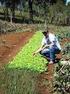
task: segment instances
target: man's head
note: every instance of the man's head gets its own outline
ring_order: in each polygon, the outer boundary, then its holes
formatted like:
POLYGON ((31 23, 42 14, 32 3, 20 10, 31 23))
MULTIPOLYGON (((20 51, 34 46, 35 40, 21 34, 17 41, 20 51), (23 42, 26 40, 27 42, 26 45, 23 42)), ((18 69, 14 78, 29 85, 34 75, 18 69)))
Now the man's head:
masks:
POLYGON ((45 37, 48 37, 49 32, 49 28, 47 26, 47 29, 46 29, 42 32, 45 37))

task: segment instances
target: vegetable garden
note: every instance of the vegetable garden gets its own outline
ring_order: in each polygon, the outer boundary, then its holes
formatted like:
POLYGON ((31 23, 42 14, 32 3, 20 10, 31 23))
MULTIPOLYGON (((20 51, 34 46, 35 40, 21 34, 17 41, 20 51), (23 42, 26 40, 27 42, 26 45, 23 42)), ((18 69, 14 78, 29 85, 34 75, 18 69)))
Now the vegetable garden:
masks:
MULTIPOLYGON (((0 90, 1 94, 47 94, 47 93, 48 92, 48 94, 56 94, 55 93, 51 90, 53 92, 49 92, 46 90, 50 90, 51 88, 47 85, 49 85, 48 80, 48 78, 46 78, 50 75, 47 75, 47 67, 46 65, 48 64, 47 60, 46 60, 39 54, 35 56, 32 55, 32 54, 39 46, 41 42, 43 36, 41 32, 43 30, 40 30, 31 35, 31 39, 29 36, 28 40, 29 39, 26 43, 25 45, 20 45, 21 47, 21 48, 16 55, 16 56, 13 57, 9 62, 10 63, 5 64, 0 70, 0 90), (49 87, 49 89, 46 88, 49 87), (38 87, 39 86, 41 87, 38 87)), ((61 43, 63 49, 62 52, 63 56, 62 54, 62 60, 70 60, 70 32, 69 33, 70 27, 62 27, 58 26, 57 28, 56 26, 52 28, 56 29, 55 30, 55 32, 54 32, 57 36, 59 40, 61 43)), ((58 89, 61 85, 59 85, 61 83, 58 83, 58 84, 59 86, 55 89, 57 94, 58 94, 58 89)), ((60 92, 60 94, 69 94, 69 92, 60 92)), ((22 37, 19 42, 16 44, 19 44, 21 42, 23 44, 22 37)), ((70 84, 69 80, 66 81, 68 81, 68 89, 70 84)), ((68 72, 66 73, 69 73, 69 69, 68 67, 68 72)), ((56 85, 56 83, 55 83, 54 88, 56 85)), ((61 68, 60 66, 58 70, 61 68)), ((28 35, 30 34, 29 32, 28 35)), ((57 72, 56 69, 55 71, 57 72)), ((65 81, 64 79, 63 82, 65 81)), ((27 39, 26 37, 25 39, 27 39)), ((59 75, 61 75, 60 73, 59 75)), ((62 77, 64 77, 63 75, 62 77)), ((57 78, 59 79, 59 77, 57 78)), ((56 80, 58 79, 54 79, 56 80)), ((54 81, 56 82, 58 81, 54 81)), ((65 88, 64 86, 63 88, 65 88)), ((15 48, 16 50, 16 47, 15 48)), ((65 71, 64 72, 65 74, 65 71)), ((62 81, 61 79, 63 78, 60 79, 62 81)))

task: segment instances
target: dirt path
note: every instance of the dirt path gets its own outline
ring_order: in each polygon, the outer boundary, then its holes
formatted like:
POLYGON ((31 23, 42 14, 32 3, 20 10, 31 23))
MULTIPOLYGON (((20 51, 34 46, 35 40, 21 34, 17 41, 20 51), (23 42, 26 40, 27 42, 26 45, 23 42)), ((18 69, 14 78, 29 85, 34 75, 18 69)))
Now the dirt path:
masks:
POLYGON ((54 64, 50 64, 49 66, 48 64, 48 72, 44 72, 42 73, 38 76, 38 80, 37 84, 39 84, 37 86, 38 90, 37 90, 39 94, 53 94, 52 90, 53 91, 52 83, 53 79, 53 74, 54 70, 53 72, 54 66, 54 64))
POLYGON ((16 33, 18 32, 14 33, 11 33, 0 35, 0 67, 5 64, 8 63, 8 62, 11 58, 12 60, 13 58, 22 46, 26 44, 31 37, 33 36, 34 32, 22 32, 16 33))

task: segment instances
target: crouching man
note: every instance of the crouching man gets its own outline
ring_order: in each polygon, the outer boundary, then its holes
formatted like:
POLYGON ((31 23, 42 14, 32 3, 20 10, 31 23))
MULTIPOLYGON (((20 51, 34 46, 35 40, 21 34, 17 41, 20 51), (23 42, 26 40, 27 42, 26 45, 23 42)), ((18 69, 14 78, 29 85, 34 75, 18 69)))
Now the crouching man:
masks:
POLYGON ((41 45, 39 49, 32 54, 35 55, 38 53, 39 53, 47 58, 49 62, 49 64, 54 63, 55 63, 56 55, 56 54, 61 52, 61 47, 59 42, 56 36, 52 33, 51 33, 49 28, 46 29, 46 30, 42 32, 44 36, 42 40, 42 41, 41 45))

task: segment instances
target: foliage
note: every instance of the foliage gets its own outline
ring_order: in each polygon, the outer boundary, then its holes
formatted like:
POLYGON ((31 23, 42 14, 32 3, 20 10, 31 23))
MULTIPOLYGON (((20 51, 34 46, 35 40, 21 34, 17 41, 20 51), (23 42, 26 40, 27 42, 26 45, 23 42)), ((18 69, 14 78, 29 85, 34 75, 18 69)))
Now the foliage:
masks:
POLYGON ((70 9, 70 6, 66 6, 63 4, 58 2, 58 3, 55 4, 49 7, 48 20, 49 23, 51 23, 59 25, 65 25, 70 24, 70 11, 69 13, 70 9))
POLYGON ((62 65, 64 66, 60 72, 61 66, 57 66, 56 69, 56 71, 54 75, 54 91, 58 93, 55 94, 69 94, 70 92, 70 65, 62 65))
POLYGON ((29 69, 17 68, 7 68, 5 69, 0 69, 0 93, 3 94, 1 93, 6 94, 37 94, 36 86, 38 73, 33 71, 27 70, 29 69))
MULTIPOLYGON (((36 19, 44 19, 43 20, 43 22, 47 21, 45 22, 58 25, 70 25, 70 5, 67 5, 66 7, 64 0, 2 0, 2 4, 4 1, 4 8, 5 6, 4 13, 5 20, 7 20, 5 19, 10 20, 8 19, 9 17, 11 22, 14 21, 15 17, 16 19, 16 12, 15 14, 16 8, 19 12, 20 10, 20 15, 23 21, 24 19, 24 22, 26 17, 24 14, 26 13, 24 12, 27 12, 29 20, 28 22, 30 23, 36 21, 36 19), (25 18, 23 17, 25 16, 25 18)), ((38 21, 41 22, 40 20, 38 21)))
POLYGON ((58 40, 60 41, 65 38, 70 38, 70 34, 69 29, 70 28, 66 27, 64 29, 60 27, 58 28, 61 28, 57 30, 56 35, 57 37, 58 35, 58 40), (60 31, 60 29, 61 29, 61 30, 60 31))
POLYGON ((70 59, 70 44, 69 39, 70 41, 70 36, 69 27, 63 27, 65 28, 61 27, 58 27, 56 33, 56 35, 59 41, 62 45, 62 56, 63 54, 62 58, 63 56, 62 60, 65 59, 70 59), (66 40, 66 41, 65 42, 65 40, 66 40), (64 43, 63 44, 63 42, 64 42, 64 43))

